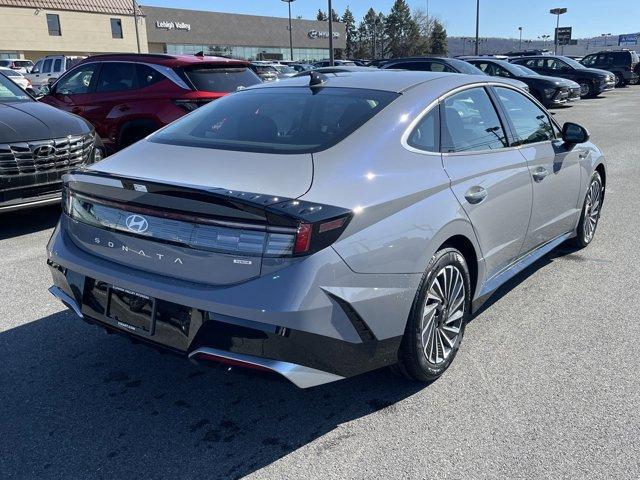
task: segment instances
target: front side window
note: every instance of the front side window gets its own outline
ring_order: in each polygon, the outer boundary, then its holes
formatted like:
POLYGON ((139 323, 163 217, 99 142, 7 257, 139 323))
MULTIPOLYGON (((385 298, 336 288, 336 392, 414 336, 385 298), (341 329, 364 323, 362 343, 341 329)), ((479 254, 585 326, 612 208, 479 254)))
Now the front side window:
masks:
POLYGON ((515 130, 516 135, 520 144, 528 144, 549 141, 555 138, 553 126, 547 114, 534 103, 523 95, 511 89, 496 86, 495 90, 515 130))
POLYGON ((52 64, 52 60, 50 59, 46 59, 43 64, 42 71, 42 73, 50 73, 51 71, 52 64))
POLYGON ((43 62, 44 61, 41 60, 37 61, 33 68, 32 67, 31 73, 41 73, 43 62))
POLYGON ((581 60, 581 63, 586 66, 592 66, 596 64, 596 60, 597 56, 595 55, 589 55, 581 60))
POLYGON ((61 36, 61 29, 60 24, 59 15, 55 14, 46 14, 46 17, 49 35, 52 36, 61 36))
POLYGON ((114 92, 124 91, 133 89, 135 85, 135 63, 105 62, 102 67, 96 90, 97 93, 114 92))
POLYGON ((560 60, 551 58, 546 60, 546 68, 547 68, 554 70, 571 70, 570 66, 564 62, 560 60))
POLYGON ((110 21, 112 34, 112 38, 123 38, 122 24, 121 19, 113 18, 111 18, 110 21))
POLYGON ((88 93, 89 91, 95 76, 96 64, 91 64, 82 66, 70 72, 59 80, 55 88, 55 92, 65 95, 82 94, 88 93))
POLYGON ((210 103, 153 135, 150 140, 159 143, 209 148, 269 153, 307 153, 320 151, 329 148, 348 136, 383 109, 400 95, 392 92, 362 89, 338 88, 279 87, 251 89, 237 92, 210 103))
POLYGON ((439 152, 439 111, 438 107, 434 107, 430 112, 426 114, 416 126, 407 140, 407 144, 417 149, 432 152, 439 152))
POLYGON ((491 150, 506 147, 508 144, 504 130, 497 113, 486 91, 482 88, 472 88, 446 98, 443 103, 442 136, 442 152, 461 152, 491 150))

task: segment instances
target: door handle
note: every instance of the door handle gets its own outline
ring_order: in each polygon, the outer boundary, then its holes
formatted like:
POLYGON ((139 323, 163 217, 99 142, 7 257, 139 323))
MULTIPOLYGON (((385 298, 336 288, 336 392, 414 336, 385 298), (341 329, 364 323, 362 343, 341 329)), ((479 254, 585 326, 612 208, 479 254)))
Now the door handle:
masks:
POLYGON ((545 177, 549 175, 549 172, 546 168, 542 167, 537 167, 532 171, 532 175, 535 181, 539 182, 543 180, 544 180, 545 177))
POLYGON ((465 194, 466 200, 471 204, 477 204, 481 202, 486 198, 488 194, 487 190, 482 187, 478 186, 474 186, 469 189, 465 194))

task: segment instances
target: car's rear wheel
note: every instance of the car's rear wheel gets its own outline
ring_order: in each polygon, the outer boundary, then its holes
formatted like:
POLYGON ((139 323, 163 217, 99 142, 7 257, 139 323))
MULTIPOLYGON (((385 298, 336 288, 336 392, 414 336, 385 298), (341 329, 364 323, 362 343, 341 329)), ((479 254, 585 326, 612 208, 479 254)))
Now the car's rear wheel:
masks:
POLYGON ((576 236, 572 242, 579 248, 583 248, 590 244, 594 237, 599 220, 603 201, 604 191, 601 177, 598 172, 594 172, 586 194, 580 219, 577 227, 576 236))
POLYGON ((431 382, 440 377, 453 361, 460 346, 471 307, 471 289, 469 272, 465 259, 459 251, 453 248, 444 248, 434 255, 423 277, 412 307, 399 353, 399 362, 395 369, 407 378, 422 382, 431 382))

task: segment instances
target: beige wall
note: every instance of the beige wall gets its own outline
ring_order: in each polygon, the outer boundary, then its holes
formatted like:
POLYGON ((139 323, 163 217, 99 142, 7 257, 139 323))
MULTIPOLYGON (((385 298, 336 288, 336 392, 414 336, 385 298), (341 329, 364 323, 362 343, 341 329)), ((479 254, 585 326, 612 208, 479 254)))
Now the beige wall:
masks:
MULTIPOLYGON (((74 54, 89 54, 119 52, 137 52, 134 17, 114 14, 100 14, 64 11, 42 10, 36 15, 33 8, 0 7, 0 51, 18 51, 24 57, 35 61, 41 56, 59 53, 74 54), (46 18, 47 13, 59 14, 62 36, 49 36, 46 18), (118 18, 122 20, 123 39, 112 39, 110 18, 118 18)), ((140 41, 141 52, 147 52, 147 39, 144 19, 138 19, 140 41)))

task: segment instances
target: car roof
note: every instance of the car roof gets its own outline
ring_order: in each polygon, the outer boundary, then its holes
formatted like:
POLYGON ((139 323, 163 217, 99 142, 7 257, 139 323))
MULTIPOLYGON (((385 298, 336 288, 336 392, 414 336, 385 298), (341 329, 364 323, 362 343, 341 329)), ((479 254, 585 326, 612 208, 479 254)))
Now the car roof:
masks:
MULTIPOLYGON (((372 71, 355 71, 320 74, 324 77, 323 88, 350 88, 378 90, 400 93, 420 84, 449 76, 453 80, 464 80, 460 84, 465 84, 465 80, 470 83, 487 81, 487 77, 478 75, 462 75, 454 73, 418 71, 409 71, 370 69, 372 71)), ((294 87, 309 86, 310 75, 303 75, 276 82, 259 84, 248 88, 250 89, 294 87)))
POLYGON ((88 57, 78 64, 84 64, 99 61, 122 61, 148 63, 163 65, 168 67, 187 66, 210 63, 236 65, 249 65, 247 61, 217 56, 183 55, 155 54, 109 54, 95 55, 88 57))

